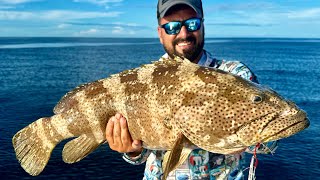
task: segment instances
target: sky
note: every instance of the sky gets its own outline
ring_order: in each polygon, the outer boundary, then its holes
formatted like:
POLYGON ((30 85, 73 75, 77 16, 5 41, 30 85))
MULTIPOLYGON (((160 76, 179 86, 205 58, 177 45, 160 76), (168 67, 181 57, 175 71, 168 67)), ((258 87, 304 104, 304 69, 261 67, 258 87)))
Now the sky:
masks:
MULTIPOLYGON (((153 38, 157 37, 156 0, 0 0, 0 37, 142 37, 153 38)), ((300 38, 320 38, 320 0, 209 0, 203 0, 205 32, 207 37, 277 37, 300 38)))

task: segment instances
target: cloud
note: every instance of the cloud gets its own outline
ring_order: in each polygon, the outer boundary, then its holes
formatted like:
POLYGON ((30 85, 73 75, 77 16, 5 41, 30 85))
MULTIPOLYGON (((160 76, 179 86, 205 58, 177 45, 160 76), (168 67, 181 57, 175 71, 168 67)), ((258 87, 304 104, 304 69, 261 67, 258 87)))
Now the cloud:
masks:
POLYGON ((0 11, 0 20, 21 20, 32 19, 36 17, 37 16, 33 13, 29 12, 11 11, 0 11))
POLYGON ((94 18, 111 17, 116 17, 120 15, 122 13, 120 12, 85 12, 73 11, 55 10, 51 10, 53 11, 48 11, 44 13, 41 13, 44 19, 89 19, 94 18))
POLYGON ((119 26, 115 26, 112 31, 113 34, 120 34, 124 33, 125 28, 124 30, 124 28, 119 26))
POLYGON ((89 3, 100 6, 104 6, 106 8, 104 9, 109 9, 110 7, 109 3, 110 5, 111 3, 115 4, 118 4, 122 2, 124 0, 74 0, 72 1, 77 3, 80 2, 85 3, 89 3))
POLYGON ((0 0, 0 4, 19 4, 31 2, 40 1, 44 1, 42 0, 0 0))
POLYGON ((97 29, 88 29, 90 30, 81 31, 77 34, 79 35, 93 35, 99 32, 99 30, 97 29))
POLYGON ((64 24, 60 24, 56 27, 59 29, 63 29, 69 27, 71 25, 67 24, 63 23, 64 24))
POLYGON ((73 33, 73 36, 80 37, 87 37, 98 36, 98 33, 100 33, 100 30, 92 28, 91 29, 85 30, 84 30, 77 32, 73 33))
POLYGON ((209 12, 215 12, 219 11, 219 13, 224 12, 243 12, 255 10, 256 11, 272 9, 273 9, 277 6, 275 4, 266 2, 256 2, 254 3, 223 3, 217 4, 213 6, 206 8, 205 10, 209 12))
POLYGON ((117 34, 117 35, 121 34, 132 35, 136 34, 135 31, 126 29, 120 26, 115 26, 114 28, 113 26, 112 34, 117 34))
POLYGON ((319 18, 320 16, 320 8, 310 8, 312 9, 308 9, 297 11, 292 11, 288 13, 288 18, 293 19, 308 19, 319 18))
POLYGON ((63 20, 84 19, 98 18, 109 17, 116 17, 123 13, 120 12, 90 12, 74 11, 58 10, 44 11, 38 12, 18 11, 1 11, 0 9, 0 20, 52 20, 63 20))
POLYGON ((99 5, 105 5, 109 3, 119 3, 123 1, 124 0, 73 0, 73 2, 85 2, 94 4, 99 5))
POLYGON ((230 26, 245 27, 261 27, 272 26, 275 24, 266 24, 250 23, 207 23, 204 25, 221 26, 230 26))
POLYGON ((141 25, 134 23, 123 23, 119 22, 111 23, 94 23, 72 22, 67 22, 64 24, 68 24, 78 26, 98 26, 106 28, 116 28, 114 27, 121 28, 128 28, 138 30, 147 30, 154 29, 148 26, 142 25, 141 25))
MULTIPOLYGON (((111 33, 117 35, 133 35, 138 34, 136 33, 140 31, 143 32, 152 30, 154 29, 148 26, 141 25, 134 23, 124 23, 120 22, 110 23, 95 23, 77 22, 66 22, 65 24, 71 25, 74 26, 82 26, 95 27, 95 28, 99 27, 100 30, 103 30, 104 30, 105 33, 104 34, 111 33)), ((100 31, 101 33, 103 35, 102 31, 100 31)))
MULTIPOLYGON (((219 17, 228 18, 228 22, 231 19, 235 19, 239 21, 242 19, 242 22, 245 20, 251 23, 247 24, 261 24, 258 22, 263 22, 267 24, 279 24, 280 21, 285 23, 293 19, 310 20, 320 19, 320 7, 314 7, 310 8, 304 7, 291 6, 287 3, 286 7, 283 3, 273 2, 256 2, 252 3, 222 3, 214 5, 205 9, 208 15, 209 14, 215 13, 215 19, 218 19, 219 17)), ((239 24, 242 26, 242 23, 239 24)))
POLYGON ((0 10, 3 9, 1 10, 7 9, 11 9, 16 8, 14 6, 4 5, 0 5, 0 10))

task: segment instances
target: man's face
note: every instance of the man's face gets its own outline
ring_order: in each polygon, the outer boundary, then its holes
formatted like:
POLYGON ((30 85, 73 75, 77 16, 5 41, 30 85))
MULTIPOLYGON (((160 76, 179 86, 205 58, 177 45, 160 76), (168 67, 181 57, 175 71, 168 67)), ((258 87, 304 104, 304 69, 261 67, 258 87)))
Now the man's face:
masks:
MULTIPOLYGON (((158 33, 160 40, 169 56, 172 58, 176 55, 178 56, 182 56, 196 63, 198 62, 201 56, 203 51, 204 41, 204 28, 202 24, 200 29, 196 31, 192 32, 188 32, 185 26, 182 26, 181 30, 178 34, 174 35, 168 35, 162 27, 158 27, 158 33)), ((197 16, 196 12, 190 7, 185 7, 185 6, 181 9, 179 9, 173 13, 170 13, 163 18, 160 19, 160 25, 166 24, 171 21, 183 21, 197 16)))

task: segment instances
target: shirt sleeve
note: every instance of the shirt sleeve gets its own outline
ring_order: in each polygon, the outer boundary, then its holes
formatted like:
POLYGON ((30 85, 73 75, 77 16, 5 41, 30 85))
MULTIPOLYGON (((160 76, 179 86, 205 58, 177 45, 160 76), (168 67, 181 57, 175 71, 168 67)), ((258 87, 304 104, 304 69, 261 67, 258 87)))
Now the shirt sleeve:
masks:
POLYGON ((218 69, 225 70, 223 71, 229 72, 233 74, 237 75, 245 79, 252 81, 256 83, 258 83, 257 77, 254 74, 247 66, 242 63, 238 61, 227 61, 221 60, 223 61, 220 61, 218 69))
POLYGON ((147 159, 151 152, 151 150, 146 149, 142 149, 144 150, 137 156, 135 157, 131 157, 127 154, 129 153, 124 153, 123 156, 122 156, 125 161, 131 164, 135 165, 139 165, 144 163, 144 161, 145 163, 147 159))

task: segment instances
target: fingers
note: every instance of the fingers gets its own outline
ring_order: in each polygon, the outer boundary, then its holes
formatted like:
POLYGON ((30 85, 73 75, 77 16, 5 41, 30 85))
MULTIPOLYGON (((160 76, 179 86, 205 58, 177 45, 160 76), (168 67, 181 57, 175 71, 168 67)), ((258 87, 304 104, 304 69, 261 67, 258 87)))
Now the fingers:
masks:
POLYGON ((106 131, 106 138, 108 142, 109 145, 113 145, 114 144, 113 137, 114 121, 115 116, 114 118, 114 116, 110 118, 107 124, 106 131))
MULTIPOLYGON (((120 121, 121 132, 121 141, 123 146, 129 148, 130 148, 130 147, 132 143, 131 135, 130 134, 128 128, 127 123, 125 118, 121 116, 120 119, 119 123, 120 121)), ((132 149, 127 149, 130 150, 132 149)))
POLYGON ((119 113, 116 113, 115 117, 117 118, 115 119, 119 119, 123 116, 119 113))
POLYGON ((142 149, 142 144, 140 140, 133 140, 132 145, 133 151, 138 151, 142 149))
POLYGON ((118 150, 123 151, 123 146, 121 138, 121 131, 119 118, 118 120, 116 116, 115 115, 114 120, 113 136, 113 139, 114 145, 118 146, 120 149, 118 150))
POLYGON ((106 131, 106 138, 109 144, 109 147, 113 150, 117 151, 121 153, 136 152, 141 152, 142 148, 141 145, 141 141, 136 140, 134 141, 132 140, 128 127, 126 119, 120 114, 118 112, 115 116, 111 117, 107 124, 106 131))

